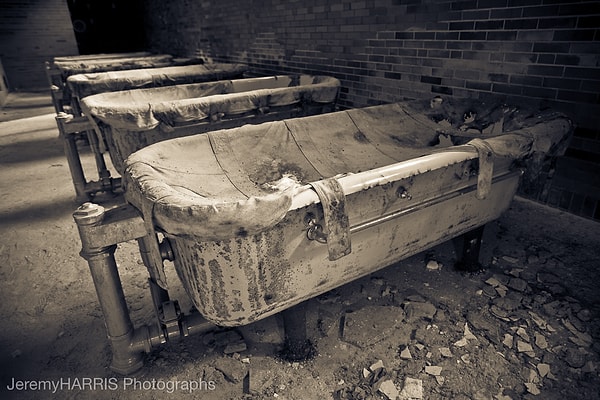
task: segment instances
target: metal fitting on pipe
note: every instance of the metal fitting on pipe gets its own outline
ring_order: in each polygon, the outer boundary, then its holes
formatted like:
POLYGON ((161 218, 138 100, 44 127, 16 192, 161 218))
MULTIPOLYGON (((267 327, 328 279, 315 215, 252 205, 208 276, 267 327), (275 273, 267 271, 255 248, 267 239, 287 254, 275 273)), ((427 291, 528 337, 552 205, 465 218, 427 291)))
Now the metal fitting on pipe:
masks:
POLYGON ((159 244, 159 248, 161 256, 163 260, 174 261, 175 258, 171 244, 168 238, 165 237, 159 244))
POLYGON ((100 223, 104 217, 105 213, 105 208, 99 205, 90 202, 86 202, 77 208, 77 210, 73 213, 73 217, 78 226, 87 225, 94 225, 100 223))

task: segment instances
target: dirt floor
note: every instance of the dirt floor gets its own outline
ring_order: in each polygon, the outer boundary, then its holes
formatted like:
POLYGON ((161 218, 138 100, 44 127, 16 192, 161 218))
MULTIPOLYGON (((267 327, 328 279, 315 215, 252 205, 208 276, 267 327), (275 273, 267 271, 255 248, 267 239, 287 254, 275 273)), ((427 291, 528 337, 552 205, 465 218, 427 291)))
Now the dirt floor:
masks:
MULTIPOLYGON (((270 399, 316 399, 600 399, 600 224, 516 197, 508 213, 486 227, 481 259, 486 267, 480 274, 463 274, 452 268, 456 255, 453 243, 448 242, 307 302, 307 329, 317 351, 310 361, 290 362, 278 357, 283 337, 281 316, 274 316, 234 331, 219 331, 164 345, 149 354, 142 372, 127 378, 110 372, 110 350, 98 301, 86 262, 79 255, 81 244, 71 213, 78 206, 48 96, 31 108, 14 97, 0 114, 0 308, 0 399, 270 399)), ((135 243, 124 243, 117 249, 117 259, 128 303, 135 325, 151 323, 154 317, 146 277, 135 243)), ((170 267, 173 294, 187 314, 191 307, 170 267)), ((105 199, 106 205, 118 203, 119 198, 105 199)), ((87 153, 84 166, 91 167, 91 158, 87 153)))

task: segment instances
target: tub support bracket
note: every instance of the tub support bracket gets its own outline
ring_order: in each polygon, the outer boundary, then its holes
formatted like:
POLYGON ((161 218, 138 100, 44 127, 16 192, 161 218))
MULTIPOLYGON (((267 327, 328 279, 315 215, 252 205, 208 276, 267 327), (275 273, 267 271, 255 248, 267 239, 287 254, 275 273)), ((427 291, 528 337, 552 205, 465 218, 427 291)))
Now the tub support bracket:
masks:
POLYGON ((326 229, 326 240, 328 248, 330 261, 336 260, 350 253, 351 251, 350 228, 348 216, 345 209, 346 199, 342 188, 339 182, 334 178, 330 178, 319 181, 312 182, 311 185, 317 194, 320 200, 323 209, 326 229))
POLYGON ((284 348, 281 353, 282 357, 289 361, 302 361, 313 358, 316 354, 316 350, 313 344, 307 334, 307 314, 308 301, 303 302, 281 312, 282 313, 285 335, 285 341, 284 348))
POLYGON ((65 153, 69 167, 76 194, 76 199, 81 202, 89 200, 99 192, 110 192, 117 193, 121 188, 121 178, 112 178, 107 168, 102 154, 99 149, 98 139, 86 117, 77 117, 60 111, 55 118, 59 132, 59 136, 62 140, 65 153), (83 168, 76 140, 86 137, 92 148, 95 158, 99 180, 95 181, 87 181, 83 168))

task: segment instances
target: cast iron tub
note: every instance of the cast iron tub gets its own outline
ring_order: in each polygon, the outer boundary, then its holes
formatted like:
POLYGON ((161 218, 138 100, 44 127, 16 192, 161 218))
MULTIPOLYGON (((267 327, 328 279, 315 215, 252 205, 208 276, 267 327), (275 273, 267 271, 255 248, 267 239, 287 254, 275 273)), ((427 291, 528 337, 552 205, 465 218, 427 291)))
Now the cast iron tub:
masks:
POLYGON ((128 53, 109 53, 73 56, 54 57, 52 61, 46 62, 46 68, 53 101, 56 112, 66 112, 70 113, 71 97, 70 89, 67 84, 68 77, 78 74, 95 73, 110 71, 165 67, 170 66, 181 66, 195 64, 203 64, 202 60, 194 58, 177 58, 169 54, 155 54, 148 52, 130 52, 128 53))
POLYGON ((244 73, 248 71, 248 66, 244 64, 211 63, 205 64, 169 66, 160 68, 151 68, 120 70, 78 74, 67 77, 67 84, 74 99, 73 103, 78 104, 83 97, 102 93, 136 89, 168 86, 228 79, 238 79, 243 77, 244 73))
POLYGON ((291 75, 275 76, 208 82, 155 88, 130 90, 92 95, 82 99, 83 112, 95 123, 98 135, 106 142, 113 165, 121 175, 124 170, 124 160, 132 153, 151 144, 168 139, 217 129, 234 127, 249 123, 257 123, 296 116, 312 115, 333 111, 341 83, 336 78, 325 76, 291 75))
POLYGON ((74 213, 83 243, 82 255, 88 259, 113 347, 113 370, 127 374, 142 367, 142 353, 167 340, 209 330, 211 326, 232 327, 248 324, 279 312, 288 314, 304 301, 462 234, 467 235, 461 267, 476 270, 482 225, 499 217, 510 206, 525 165, 533 164, 531 175, 536 173, 541 161, 563 151, 573 128, 570 120, 560 113, 533 111, 497 104, 435 99, 431 101, 405 102, 227 129, 159 142, 136 152, 127 159, 124 177, 127 207, 106 211, 98 205, 85 204, 74 213), (113 256, 116 243, 137 238, 148 271, 160 329, 156 325, 132 328, 113 256), (179 279, 199 313, 182 316, 174 301, 169 301, 163 259, 173 260, 179 279))
POLYGON ((59 69, 65 79, 69 76, 77 74, 107 71, 114 70, 120 70, 144 68, 163 67, 173 65, 176 59, 171 54, 155 54, 143 52, 138 53, 106 54, 101 54, 96 56, 92 55, 85 57, 55 57, 53 60, 55 67, 59 69))

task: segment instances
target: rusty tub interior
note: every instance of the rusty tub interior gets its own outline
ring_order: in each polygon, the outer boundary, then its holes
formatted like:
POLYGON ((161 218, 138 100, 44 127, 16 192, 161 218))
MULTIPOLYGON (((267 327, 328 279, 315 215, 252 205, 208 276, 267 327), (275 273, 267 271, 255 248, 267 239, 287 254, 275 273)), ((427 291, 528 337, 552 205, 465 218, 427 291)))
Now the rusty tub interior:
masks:
POLYGON ((92 121, 101 142, 105 142, 114 167, 121 175, 124 170, 124 160, 132 153, 151 144, 168 139, 219 129, 292 117, 319 114, 333 111, 338 94, 340 83, 336 78, 326 76, 283 75, 254 78, 226 80, 104 93, 84 97, 81 102, 84 114, 92 121))
MULTIPOLYGON (((497 218, 509 207, 527 162, 538 154, 548 158, 563 149, 572 129, 571 121, 562 114, 494 103, 436 98, 356 109, 221 130, 158 142, 133 153, 126 161, 124 175, 126 199, 156 233, 165 237, 172 251, 175 268, 186 291, 201 315, 218 326, 239 326, 264 318, 457 236, 472 231, 497 218)), ((149 272, 159 286, 167 288, 163 269, 155 265, 149 272)))

